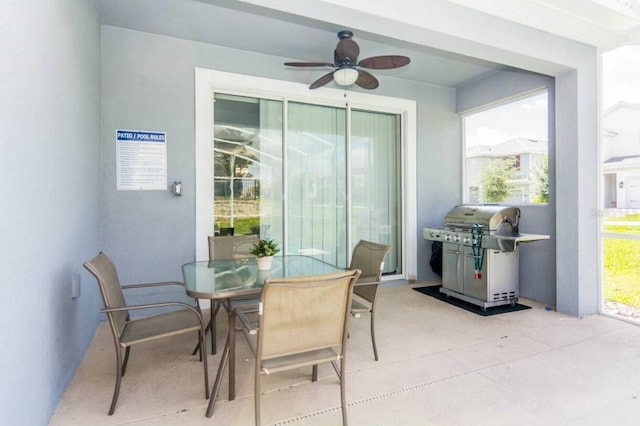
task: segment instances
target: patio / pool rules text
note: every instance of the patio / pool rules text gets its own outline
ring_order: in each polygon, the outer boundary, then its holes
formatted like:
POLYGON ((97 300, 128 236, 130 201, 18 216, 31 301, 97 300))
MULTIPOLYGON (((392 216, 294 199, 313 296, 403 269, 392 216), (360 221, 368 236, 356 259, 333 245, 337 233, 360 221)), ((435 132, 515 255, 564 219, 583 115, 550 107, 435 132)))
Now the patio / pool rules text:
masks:
POLYGON ((167 190, 167 165, 166 132, 123 130, 117 129, 116 134, 116 158, 117 190, 167 190))

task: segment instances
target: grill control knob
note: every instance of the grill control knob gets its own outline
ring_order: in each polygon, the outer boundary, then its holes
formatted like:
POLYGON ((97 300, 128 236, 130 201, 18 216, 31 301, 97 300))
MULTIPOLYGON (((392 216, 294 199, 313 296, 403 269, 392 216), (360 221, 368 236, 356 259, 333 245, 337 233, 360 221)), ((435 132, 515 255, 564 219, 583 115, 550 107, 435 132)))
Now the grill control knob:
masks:
POLYGON ((463 243, 468 244, 470 243, 470 238, 468 237, 464 237, 463 242, 463 243))
POLYGON ((454 243, 455 242, 459 242, 461 241, 461 237, 459 235, 455 235, 453 238, 454 243))
POLYGON ((451 240, 451 236, 449 235, 445 235, 444 238, 445 241, 449 241, 451 240))

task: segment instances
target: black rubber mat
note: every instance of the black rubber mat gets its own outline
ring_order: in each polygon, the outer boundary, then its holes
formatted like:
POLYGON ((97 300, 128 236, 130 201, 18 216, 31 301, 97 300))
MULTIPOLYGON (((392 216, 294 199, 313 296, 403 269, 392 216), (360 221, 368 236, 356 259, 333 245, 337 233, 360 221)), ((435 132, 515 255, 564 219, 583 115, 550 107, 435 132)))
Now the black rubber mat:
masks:
POLYGON ((514 305, 504 305, 486 308, 486 309, 468 302, 452 297, 446 295, 440 292, 441 286, 426 286, 424 287, 414 287, 413 289, 421 293, 435 298, 449 304, 466 310, 481 316, 488 316, 505 313, 529 309, 532 307, 517 303, 514 305))

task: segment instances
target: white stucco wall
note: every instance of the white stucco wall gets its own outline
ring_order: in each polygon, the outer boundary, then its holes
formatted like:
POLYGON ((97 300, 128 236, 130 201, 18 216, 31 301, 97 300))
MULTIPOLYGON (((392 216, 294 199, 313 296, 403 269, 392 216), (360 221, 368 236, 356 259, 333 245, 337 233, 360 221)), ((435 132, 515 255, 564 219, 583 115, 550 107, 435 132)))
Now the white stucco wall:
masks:
POLYGON ((0 422, 4 425, 42 425, 47 423, 83 357, 99 321, 99 298, 95 281, 83 270, 82 262, 94 256, 100 250, 99 207, 99 159, 101 115, 99 18, 93 1, 82 0, 0 2, 0 132, 0 176, 3 192, 0 202, 0 280, 3 286, 0 301, 0 318, 3 347, 0 353, 0 422), (80 298, 71 299, 71 280, 74 275, 80 276, 80 298))

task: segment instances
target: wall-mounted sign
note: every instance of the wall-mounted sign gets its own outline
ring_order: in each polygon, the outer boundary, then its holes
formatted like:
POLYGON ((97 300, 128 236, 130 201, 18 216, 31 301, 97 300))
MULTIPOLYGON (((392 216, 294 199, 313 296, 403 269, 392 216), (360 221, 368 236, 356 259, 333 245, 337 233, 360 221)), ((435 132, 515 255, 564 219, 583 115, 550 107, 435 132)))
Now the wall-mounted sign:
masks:
POLYGON ((117 190, 167 190, 167 165, 166 132, 123 130, 116 130, 116 158, 117 190))

